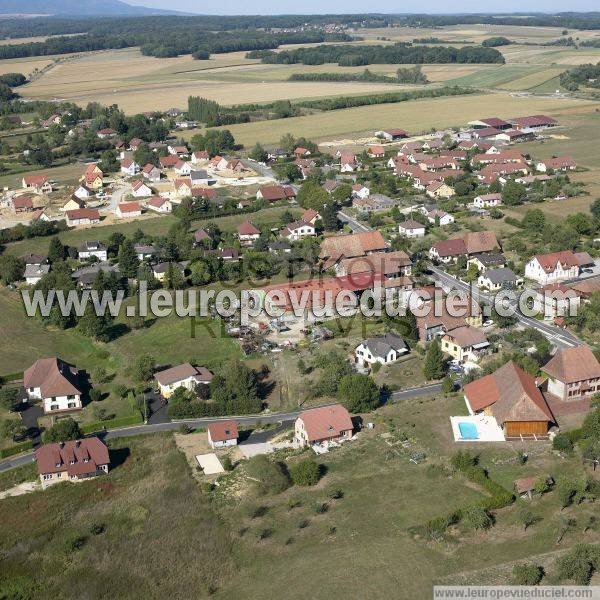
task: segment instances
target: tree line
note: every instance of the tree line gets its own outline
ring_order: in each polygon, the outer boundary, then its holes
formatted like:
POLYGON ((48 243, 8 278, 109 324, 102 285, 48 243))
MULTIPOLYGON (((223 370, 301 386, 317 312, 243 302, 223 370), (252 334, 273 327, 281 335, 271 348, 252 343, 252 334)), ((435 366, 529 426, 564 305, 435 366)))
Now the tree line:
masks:
POLYGON ((577 66, 577 67, 567 70, 560 75, 560 85, 564 88, 570 91, 574 91, 578 90, 580 86, 592 87, 596 88, 600 87, 600 62, 595 65, 590 63, 577 66))

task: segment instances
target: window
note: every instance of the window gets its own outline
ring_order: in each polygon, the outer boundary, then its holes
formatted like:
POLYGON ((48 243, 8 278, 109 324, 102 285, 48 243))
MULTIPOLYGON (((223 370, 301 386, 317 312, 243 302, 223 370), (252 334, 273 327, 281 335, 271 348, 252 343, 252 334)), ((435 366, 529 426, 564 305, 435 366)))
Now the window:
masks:
POLYGON ((73 400, 75 399, 75 395, 68 395, 67 398, 67 400, 73 400))
POLYGON ((59 408, 59 406, 55 404, 53 405, 51 405, 50 408, 51 411, 58 410, 59 408))
POLYGON ((68 404, 68 408, 74 408, 76 407, 76 403, 74 402, 69 402, 68 404))
POLYGON ((48 480, 52 478, 52 474, 44 474, 43 477, 44 480, 48 480))

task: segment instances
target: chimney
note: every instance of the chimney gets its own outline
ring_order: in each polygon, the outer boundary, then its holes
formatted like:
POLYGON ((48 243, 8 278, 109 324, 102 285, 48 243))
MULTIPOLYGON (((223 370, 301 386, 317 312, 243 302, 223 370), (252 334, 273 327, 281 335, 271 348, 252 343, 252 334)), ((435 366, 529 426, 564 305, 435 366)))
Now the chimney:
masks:
POLYGON ((81 441, 79 440, 77 440, 75 444, 76 447, 79 448, 81 444, 81 441))
POLYGON ((65 444, 63 443, 65 442, 60 442, 60 448, 63 449, 65 444))

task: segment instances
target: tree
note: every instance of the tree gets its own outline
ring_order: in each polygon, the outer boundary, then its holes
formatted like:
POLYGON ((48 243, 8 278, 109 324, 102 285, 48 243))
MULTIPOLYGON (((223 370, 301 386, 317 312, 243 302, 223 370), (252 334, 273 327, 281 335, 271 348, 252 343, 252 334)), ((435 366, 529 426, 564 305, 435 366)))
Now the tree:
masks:
POLYGON ((22 279, 25 271, 25 264, 23 260, 12 255, 4 254, 0 256, 0 281, 6 285, 11 284, 22 279))
POLYGON ((585 438, 591 438, 600 439, 600 406, 588 414, 584 420, 582 427, 582 436, 585 438))
POLYGON ((302 185, 297 194, 297 201, 300 206, 306 209, 311 209, 321 212, 323 209, 324 205, 331 203, 331 199, 329 195, 321 185, 317 181, 308 180, 302 185))
POLYGON ((156 363, 155 358, 149 354, 144 354, 137 359, 132 366, 131 371, 132 377, 137 381, 143 383, 149 382, 152 378, 156 363))
POLYGON ((453 380, 451 376, 450 375, 446 375, 443 380, 442 383, 442 392, 444 395, 448 395, 454 392, 454 389, 455 385, 453 380))
POLYGON ((527 193, 525 186, 510 179, 505 185, 502 191, 502 195, 503 203, 508 206, 514 206, 522 203, 526 197, 527 193))
POLYGON ((118 259, 119 271, 123 277, 134 278, 137 274, 140 263, 132 241, 130 240, 125 240, 119 248, 118 259))
POLYGON ((44 432, 43 439, 44 443, 62 442, 66 441, 79 439, 83 437, 83 435, 78 423, 70 417, 58 421, 51 427, 44 432))
POLYGON ((589 585, 592 576, 600 567, 600 549, 598 546, 589 544, 576 544, 568 553, 557 560, 556 563, 557 579, 562 580, 572 580, 579 585, 589 585))
POLYGON ((468 282, 472 282, 477 280, 479 276, 479 271, 477 266, 475 263, 471 263, 468 267, 466 272, 465 279, 468 282))
POLYGON ((546 221, 544 213, 539 209, 533 209, 527 211, 522 221, 522 224, 524 228, 530 231, 537 232, 543 231, 546 221))
POLYGON ((532 525, 538 521, 539 517, 528 508, 523 508, 518 512, 517 517, 519 521, 523 525, 525 532, 528 527, 532 525))
POLYGON ((20 419, 8 419, 0 422, 0 437, 14 442, 23 439, 26 433, 26 429, 23 423, 20 419))
POLYGON ((513 568, 513 582, 515 585, 526 586, 531 586, 538 585, 542 578, 543 578, 544 572, 543 568, 537 565, 531 564, 516 564, 513 568))
POLYGON ((292 154, 296 147, 296 141, 294 137, 291 133, 285 133, 280 139, 279 144, 286 154, 292 154))
POLYGON ((50 241, 48 252, 48 261, 52 264, 64 260, 66 255, 66 249, 57 236, 53 236, 50 241))
POLYGON ((373 410, 380 404, 380 392, 377 386, 370 376, 362 374, 350 374, 344 376, 340 381, 337 394, 338 398, 348 411, 353 413, 366 412, 373 410))
POLYGON ((423 368, 423 372, 427 380, 437 379, 441 379, 444 375, 446 371, 446 360, 440 346, 439 340, 436 336, 429 344, 423 368))
POLYGON ((110 335, 111 319, 107 314, 103 315, 96 314, 93 304, 88 304, 84 314, 77 324, 77 330, 84 335, 98 341, 107 342, 110 340, 110 335))
POLYGON ((21 401, 19 391, 19 389, 15 387, 0 387, 0 405, 4 408, 8 410, 13 412, 18 410, 21 405, 21 401))
POLYGON ((249 154, 250 158, 258 162, 265 162, 267 159, 267 153, 259 142, 257 142, 249 154))
POLYGON ((316 484, 320 477, 321 470, 317 462, 310 458, 307 458, 295 463, 290 466, 289 470, 292 481, 295 485, 302 486, 311 486, 316 484))
POLYGON ((289 487, 289 478, 279 463, 273 461, 265 455, 258 455, 249 459, 245 466, 247 474, 255 484, 256 490, 259 495, 274 495, 283 491, 289 487))

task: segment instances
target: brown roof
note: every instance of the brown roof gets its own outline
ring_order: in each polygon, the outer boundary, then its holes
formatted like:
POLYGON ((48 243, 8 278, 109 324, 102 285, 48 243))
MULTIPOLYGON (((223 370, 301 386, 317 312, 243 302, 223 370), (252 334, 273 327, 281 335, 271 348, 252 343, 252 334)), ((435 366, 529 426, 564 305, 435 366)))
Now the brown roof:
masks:
POLYGON ((399 224, 399 227, 401 227, 406 230, 423 229, 425 229, 425 225, 414 220, 410 219, 406 221, 399 224))
POLYGON ((364 256, 371 252, 387 250, 388 245, 380 232, 376 230, 360 233, 334 236, 324 239, 321 245, 320 259, 331 259, 334 263, 341 258, 348 258, 364 256))
POLYGON ((228 420, 226 421, 222 421, 211 423, 207 426, 207 429, 210 434, 210 437, 213 442, 226 441, 238 438, 238 431, 236 422, 233 420, 228 420))
POLYGON ((150 198, 147 202, 148 205, 153 207, 158 208, 162 207, 165 202, 168 201, 164 198, 155 196, 150 198))
POLYGON ((32 388, 40 388, 43 399, 57 396, 78 395, 82 393, 75 385, 78 375, 78 371, 55 357, 38 360, 24 372, 23 384, 25 389, 32 388))
POLYGON ((155 379, 162 385, 168 385, 182 381, 191 377, 195 378, 199 381, 211 381, 213 376, 211 372, 204 367, 196 367, 187 362, 182 364, 166 369, 155 374, 155 379))
POLYGON ((40 186, 44 184, 48 181, 48 177, 45 175, 25 175, 23 178, 27 186, 40 186))
POLYGON ((500 247, 494 232, 490 231, 483 231, 479 232, 469 232, 463 237, 468 254, 475 254, 484 252, 488 252, 499 249, 500 247))
POLYGON ((164 167, 172 167, 179 162, 180 159, 177 156, 171 155, 168 156, 160 157, 159 160, 160 165, 164 167))
POLYGON ((294 189, 289 186, 273 185, 271 186, 262 186, 259 190, 263 198, 268 201, 274 201, 291 198, 295 197, 294 189))
POLYGON ((437 242, 432 246, 440 257, 447 257, 463 255, 467 253, 466 245, 462 238, 455 238, 457 239, 442 240, 437 242))
POLYGON ((62 472, 67 472, 69 476, 87 474, 96 472, 98 467, 110 464, 108 448, 98 437, 91 437, 80 440, 67 441, 63 443, 53 443, 44 445, 35 450, 35 455, 38 471, 40 475, 62 472))
POLYGON ((122 203, 118 205, 119 211, 122 213, 135 212, 139 212, 141 211, 141 207, 139 203, 137 202, 128 202, 126 203, 122 203))
POLYGON ((545 272, 550 273, 554 271, 559 263, 564 267, 564 266, 568 267, 579 266, 579 263, 574 253, 568 250, 547 254, 534 256, 534 259, 536 259, 545 272))
POLYGON ((392 252, 377 252, 364 257, 360 257, 344 259, 340 262, 340 267, 347 275, 366 272, 372 272, 381 273, 388 275, 396 273, 400 271, 402 267, 406 267, 412 265, 410 258, 406 252, 400 250, 392 252))
POLYGON ((552 377, 566 383, 573 383, 589 379, 600 378, 600 364, 591 349, 586 346, 578 346, 563 349, 558 351, 542 369, 546 373, 552 377))
POLYGON ((318 212, 312 209, 309 209, 304 211, 301 217, 301 220, 308 222, 310 222, 317 217, 321 217, 320 216, 318 212))
POLYGON ((482 344, 487 342, 487 338, 483 332, 478 328, 467 325, 450 330, 446 335, 454 340, 454 342, 462 348, 471 347, 475 345, 482 344))
POLYGON ((304 425, 309 441, 318 441, 338 437, 344 432, 353 429, 351 417, 346 408, 339 404, 308 410, 301 413, 298 418, 303 421, 304 425))
POLYGON ((33 202, 31 196, 22 196, 13 199, 13 205, 14 209, 22 209, 33 208, 33 202))
POLYGON ((529 477, 518 479, 513 482, 514 488, 518 494, 522 494, 533 490, 539 479, 538 475, 529 477))
POLYGON ((575 283, 570 285, 570 287, 581 294, 582 296, 587 297, 591 296, 593 293, 600 292, 600 277, 593 277, 575 283))
POLYGON ((237 231, 239 235, 256 235, 260 234, 260 230, 255 227, 250 221, 246 221, 237 226, 237 231))
POLYGON ((581 266, 582 267, 594 264, 594 260, 588 252, 575 252, 574 255, 580 267, 581 266))
POLYGON ((100 220, 100 215, 98 209, 84 208, 66 211, 67 218, 70 220, 79 220, 83 219, 96 220, 100 220))
POLYGON ((544 397, 536 385, 535 378, 524 371, 511 361, 507 363, 491 374, 467 384, 464 388, 465 395, 473 411, 478 411, 490 406, 493 415, 500 426, 508 421, 549 421, 554 422, 554 417, 544 397))

